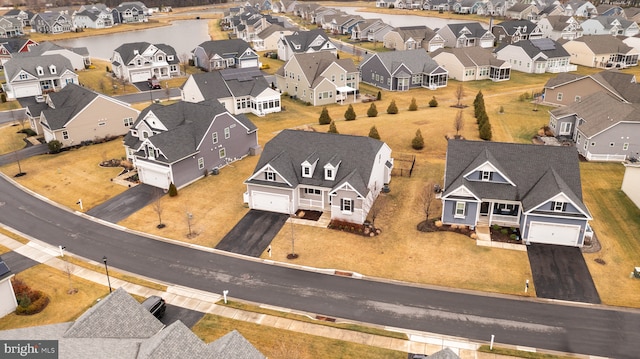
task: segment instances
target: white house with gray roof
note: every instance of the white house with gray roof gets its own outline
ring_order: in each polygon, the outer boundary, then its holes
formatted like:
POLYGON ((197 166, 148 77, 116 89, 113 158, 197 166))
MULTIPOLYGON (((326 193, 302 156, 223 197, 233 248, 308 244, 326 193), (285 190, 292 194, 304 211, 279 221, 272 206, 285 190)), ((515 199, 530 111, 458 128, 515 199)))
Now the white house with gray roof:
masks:
POLYGON ((282 36, 286 36, 291 35, 295 32, 295 29, 288 29, 280 25, 276 24, 271 24, 263 30, 258 33, 252 42, 252 46, 256 51, 271 50, 277 50, 279 41, 282 36))
POLYGON ((460 81, 467 81, 484 80, 489 79, 496 82, 510 80, 510 75, 511 65, 506 61, 497 59, 490 50, 479 47, 473 47, 469 48, 445 48, 437 50, 431 54, 434 60, 441 66, 448 71, 448 78, 460 81))
POLYGON ((256 52, 250 47, 248 43, 240 39, 229 39, 225 40, 206 41, 197 46, 193 51, 194 65, 206 71, 213 71, 231 67, 240 68, 259 67, 259 58, 256 52))
POLYGON ((583 202, 578 155, 573 148, 562 146, 546 146, 479 141, 448 140, 444 186, 442 194, 442 224, 474 227, 497 225, 519 229, 521 239, 527 243, 540 243, 583 247, 585 236, 589 231, 588 222, 593 217, 583 202))
POLYGON ((114 25, 113 14, 110 9, 103 4, 96 4, 93 6, 82 6, 80 10, 73 15, 73 22, 74 26, 81 29, 88 28, 99 29, 112 27, 114 25))
POLYGON ((54 34, 73 31, 73 24, 71 16, 62 12, 49 12, 36 13, 30 21, 32 29, 39 33, 50 34, 54 34))
POLYGON ((140 112, 133 108, 129 104, 74 84, 69 84, 59 92, 48 94, 45 103, 29 103, 26 110, 32 129, 43 136, 47 143, 56 140, 60 141, 63 147, 78 145, 85 141, 93 141, 98 139, 109 138, 126 134, 140 112))
POLYGON ((542 39, 524 40, 511 44, 505 43, 497 47, 494 51, 498 59, 509 62, 514 70, 527 73, 543 73, 547 72, 556 73, 573 71, 577 70, 577 66, 570 64, 570 54, 558 42, 548 38, 540 38, 542 39))
POLYGON ((159 188, 168 189, 172 182, 179 189, 205 176, 211 171, 220 169, 251 154, 259 153, 257 127, 243 114, 233 115, 228 111, 215 99, 197 103, 179 102, 169 105, 153 104, 142 111, 124 139, 127 158, 132 161, 137 170, 141 182, 159 188))
POLYGON ((321 52, 328 52, 337 57, 337 49, 322 29, 316 29, 308 31, 298 31, 291 35, 287 36, 282 36, 278 42, 277 48, 278 54, 278 59, 285 61, 290 60, 295 54, 321 52))
POLYGON ((17 307, 17 302, 14 290, 11 281, 14 275, 4 261, 0 257, 0 318, 14 312, 17 307))
POLYGON ((579 22, 573 16, 557 15, 552 15, 540 19, 537 24, 540 29, 543 33, 543 37, 555 40, 563 39, 567 40, 571 40, 582 36, 583 30, 579 22))
POLYGON ((478 46, 486 48, 493 48, 495 38, 490 29, 485 29, 479 22, 471 22, 469 23, 464 23, 448 24, 436 31, 445 41, 444 47, 469 47, 478 46))
POLYGON ((636 35, 640 32, 640 28, 636 22, 627 20, 619 16, 597 16, 597 17, 585 20, 581 24, 584 35, 605 35, 622 36, 627 37, 636 35))
POLYGON ((89 52, 86 47, 69 48, 60 46, 52 42, 46 41, 34 46, 29 47, 29 51, 20 53, 14 55, 15 58, 28 57, 35 57, 58 54, 68 59, 73 67, 74 71, 84 70, 87 66, 91 65, 91 60, 89 52))
POLYGON ((390 182, 393 163, 389 146, 383 142, 369 137, 294 130, 284 130, 266 144, 252 175, 245 182, 247 189, 243 199, 253 209, 290 214, 300 209, 304 210, 327 211, 331 213, 331 218, 358 224, 362 224, 366 219, 370 209, 383 187, 390 182))
POLYGON ((20 36, 24 35, 23 24, 21 20, 14 18, 0 17, 0 38, 6 38, 20 36))
POLYGON ((236 330, 208 344, 204 342, 178 319, 167 327, 155 317, 122 288, 118 288, 90 308, 73 322, 69 322, 0 331, 0 336, 5 340, 23 340, 27 338, 35 340, 57 340, 58 357, 68 359, 114 359, 187 358, 197 359, 220 358, 267 359, 236 330))
POLYGON ((115 24, 120 23, 132 23, 147 22, 150 15, 149 10, 146 5, 139 1, 133 1, 129 2, 124 2, 117 6, 116 8, 112 9, 113 20, 115 24))
POLYGON ((631 157, 638 158, 640 154, 640 104, 620 102, 620 99, 607 92, 601 91, 586 97, 581 101, 551 111, 549 126, 557 138, 570 140, 577 149, 579 154, 589 161, 616 161, 621 162, 631 157))
POLYGON ((265 79, 263 74, 257 67, 248 69, 226 69, 213 72, 194 74, 190 75, 186 82, 181 86, 181 96, 183 101, 192 102, 200 102, 205 100, 216 99, 233 115, 247 113, 251 113, 260 116, 281 111, 281 93, 271 88, 265 79))
POLYGON ((60 90, 68 84, 73 83, 78 84, 78 75, 73 71, 73 67, 68 59, 58 54, 35 57, 27 57, 13 58, 7 61, 4 65, 5 84, 2 85, 8 100, 26 97, 31 97, 60 90))
POLYGON ((147 42, 135 42, 124 44, 115 49, 110 61, 111 62, 113 74, 118 78, 123 78, 132 83, 145 82, 149 79, 154 77, 159 80, 165 80, 180 74, 179 59, 174 48, 165 44, 151 44, 147 42))
POLYGON ((431 58, 424 49, 414 49, 416 50, 396 51, 375 53, 367 55, 358 67, 362 76, 362 81, 382 89, 393 91, 406 91, 412 88, 422 87, 426 88, 435 89, 447 86, 448 78, 448 71, 431 58))
POLYGON ((624 68, 638 65, 638 60, 640 53, 636 48, 629 46, 616 37, 611 35, 586 35, 566 42, 562 45, 567 52, 571 54, 570 59, 571 63, 588 67, 605 68, 624 68))

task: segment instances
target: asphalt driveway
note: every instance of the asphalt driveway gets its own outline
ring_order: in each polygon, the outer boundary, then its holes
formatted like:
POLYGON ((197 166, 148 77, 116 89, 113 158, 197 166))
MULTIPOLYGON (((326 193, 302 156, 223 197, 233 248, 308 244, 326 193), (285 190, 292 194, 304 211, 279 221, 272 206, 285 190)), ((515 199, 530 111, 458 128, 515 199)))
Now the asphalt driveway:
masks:
POLYGON ((215 248, 226 251, 255 257, 259 257, 269 245, 275 236, 286 222, 289 216, 285 214, 254 210, 250 210, 221 241, 215 248))
POLYGON ((579 248, 559 245, 539 244, 534 243, 528 246, 527 250, 537 297, 598 304, 601 302, 593 281, 582 254, 579 248))
POLYGON ((17 274, 36 265, 40 264, 40 263, 16 252, 11 251, 6 253, 2 254, 2 259, 7 265, 13 274, 17 274))
POLYGON ((155 199, 158 192, 164 194, 161 190, 156 189, 155 187, 144 184, 140 184, 126 190, 126 191, 110 199, 86 212, 89 215, 112 223, 116 223, 124 219, 149 204, 155 199))

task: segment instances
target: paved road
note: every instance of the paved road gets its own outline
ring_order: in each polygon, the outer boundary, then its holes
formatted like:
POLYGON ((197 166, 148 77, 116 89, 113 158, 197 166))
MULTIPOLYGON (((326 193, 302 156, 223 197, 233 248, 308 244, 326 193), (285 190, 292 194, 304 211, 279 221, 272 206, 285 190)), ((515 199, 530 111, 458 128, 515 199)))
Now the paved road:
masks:
POLYGON ((135 103, 148 102, 157 99, 164 101, 169 97, 171 99, 177 99, 181 98, 181 93, 180 89, 176 88, 171 88, 169 96, 167 96, 165 89, 161 89, 149 91, 149 90, 138 93, 115 96, 113 97, 119 100, 131 104, 135 103))
POLYGON ((23 108, 19 108, 21 109, 9 110, 0 112, 0 124, 10 123, 14 122, 18 122, 21 118, 26 120, 26 115, 25 111, 27 111, 23 108))
POLYGON ((497 342, 563 351, 619 358, 636 358, 640 341, 640 310, 625 309, 569 304, 553 304, 542 301, 521 299, 510 297, 477 295, 459 291, 446 291, 393 283, 381 282, 326 275, 196 250, 106 227, 65 210, 41 201, 16 188, 3 177, 0 180, 0 221, 22 232, 54 245, 64 245, 69 252, 98 261, 106 254, 113 267, 168 282, 216 293, 226 289, 232 297, 335 317, 403 328, 457 336, 486 341, 494 334, 497 342))
MULTIPOLYGON (((0 155, 0 166, 2 166, 11 163, 17 162, 18 159, 22 160, 32 156, 48 153, 48 149, 47 145, 43 144, 39 144, 37 145, 29 146, 22 149, 18 151, 16 151, 2 155, 0 155)), ((28 173, 29 169, 28 166, 22 166, 22 171, 28 173)), ((16 174, 18 171, 16 163, 16 174)))

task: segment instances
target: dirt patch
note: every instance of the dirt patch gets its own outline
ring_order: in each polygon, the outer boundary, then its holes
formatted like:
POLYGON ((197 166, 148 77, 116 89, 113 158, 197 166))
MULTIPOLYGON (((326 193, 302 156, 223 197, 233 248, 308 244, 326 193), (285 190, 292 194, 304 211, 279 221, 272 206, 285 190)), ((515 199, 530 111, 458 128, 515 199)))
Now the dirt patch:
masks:
POLYGON ((491 240, 494 241, 507 243, 518 244, 522 244, 521 238, 521 234, 518 228, 508 227, 501 227, 496 225, 492 225, 490 229, 491 240))

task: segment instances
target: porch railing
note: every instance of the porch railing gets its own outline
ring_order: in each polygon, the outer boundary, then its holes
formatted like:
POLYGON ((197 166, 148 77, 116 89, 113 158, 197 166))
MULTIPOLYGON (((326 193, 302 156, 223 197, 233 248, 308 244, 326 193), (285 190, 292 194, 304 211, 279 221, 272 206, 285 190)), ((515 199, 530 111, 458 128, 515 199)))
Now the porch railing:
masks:
POLYGON ((304 209, 324 209, 323 202, 319 200, 314 200, 310 199, 300 198, 299 201, 299 207, 304 207, 304 209))
POLYGON ((517 216, 503 215, 493 214, 491 217, 491 224, 510 225, 515 225, 519 224, 519 217, 517 216))

